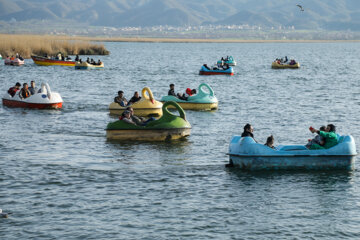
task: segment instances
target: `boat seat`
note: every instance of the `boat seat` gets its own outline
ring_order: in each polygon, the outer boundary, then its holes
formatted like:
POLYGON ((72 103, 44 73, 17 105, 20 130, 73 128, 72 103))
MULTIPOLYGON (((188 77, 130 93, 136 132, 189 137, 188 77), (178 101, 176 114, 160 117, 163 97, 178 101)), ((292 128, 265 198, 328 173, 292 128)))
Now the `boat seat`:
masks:
POLYGON ((279 151, 290 151, 305 150, 309 150, 303 145, 291 145, 281 146, 282 145, 278 146, 279 151))

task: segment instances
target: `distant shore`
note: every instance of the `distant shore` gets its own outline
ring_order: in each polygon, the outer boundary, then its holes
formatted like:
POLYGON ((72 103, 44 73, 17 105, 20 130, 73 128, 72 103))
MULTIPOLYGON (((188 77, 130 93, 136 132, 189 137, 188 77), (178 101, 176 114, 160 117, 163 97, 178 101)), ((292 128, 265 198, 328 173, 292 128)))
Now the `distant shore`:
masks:
POLYGON ((360 40, 285 40, 287 39, 281 40, 260 40, 252 39, 248 40, 244 39, 199 39, 165 38, 154 38, 132 37, 108 37, 110 38, 102 37, 78 37, 78 39, 82 39, 91 41, 108 42, 153 42, 176 43, 312 43, 335 42, 360 42, 360 40))
POLYGON ((26 35, 4 34, 0 34, 0 53, 4 58, 7 56, 15 56, 17 52, 24 58, 29 58, 33 55, 37 55, 44 56, 44 55, 53 56, 60 52, 65 56, 70 55, 108 55, 109 52, 102 43, 94 43, 89 39, 80 39, 64 36, 35 35, 26 35))
POLYGON ((65 55, 108 55, 110 53, 101 42, 138 42, 161 43, 307 43, 356 42, 360 42, 360 40, 289 40, 285 39, 281 40, 268 40, 246 39, 204 39, 182 38, 160 38, 138 37, 94 37, 72 36, 37 35, 0 34, 0 53, 3 57, 10 56, 14 56, 17 52, 24 58, 29 58, 33 55, 49 55, 47 56, 55 55, 59 52, 61 52, 65 55))

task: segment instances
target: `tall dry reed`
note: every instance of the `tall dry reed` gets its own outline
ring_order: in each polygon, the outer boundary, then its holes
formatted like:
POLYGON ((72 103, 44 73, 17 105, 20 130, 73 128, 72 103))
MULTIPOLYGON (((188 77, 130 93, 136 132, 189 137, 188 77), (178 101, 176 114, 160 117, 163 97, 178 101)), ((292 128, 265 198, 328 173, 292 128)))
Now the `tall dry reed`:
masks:
POLYGON ((42 56, 46 54, 50 56, 61 52, 66 55, 108 55, 109 51, 105 47, 103 44, 97 43, 92 43, 86 39, 79 39, 63 36, 56 36, 24 35, 20 35, 0 34, 0 54, 4 57, 9 56, 13 56, 18 53, 25 58, 29 58, 33 55, 38 55, 42 56))

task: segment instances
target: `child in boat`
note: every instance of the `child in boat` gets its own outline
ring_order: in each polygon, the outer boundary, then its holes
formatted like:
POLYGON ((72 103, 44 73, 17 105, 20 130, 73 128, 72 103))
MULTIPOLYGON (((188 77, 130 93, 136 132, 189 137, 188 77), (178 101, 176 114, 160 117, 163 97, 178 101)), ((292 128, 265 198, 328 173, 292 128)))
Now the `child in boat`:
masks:
MULTIPOLYGON (((319 135, 316 136, 314 137, 316 138, 310 139, 309 138, 308 142, 305 146, 309 149, 310 149, 311 145, 316 144, 321 145, 319 146, 323 146, 325 144, 325 140, 324 137, 323 137, 319 135)), ((326 127, 325 126, 321 126, 319 130, 321 131, 325 131, 326 129, 326 127)))
POLYGON ((139 95, 140 94, 136 91, 133 96, 129 101, 127 105, 130 105, 135 103, 139 101, 141 98, 139 95))
POLYGON ((20 90, 20 88, 21 84, 18 82, 15 84, 16 85, 8 89, 8 94, 12 96, 13 97, 15 96, 16 92, 20 90))
POLYGON ((126 98, 123 95, 123 91, 118 91, 118 97, 117 95, 114 99, 114 102, 119 104, 119 105, 123 107, 127 106, 128 102, 126 98))
POLYGON ((273 149, 275 149, 274 144, 273 146, 274 142, 274 138, 273 135, 272 135, 268 137, 266 142, 267 143, 263 144, 273 149))

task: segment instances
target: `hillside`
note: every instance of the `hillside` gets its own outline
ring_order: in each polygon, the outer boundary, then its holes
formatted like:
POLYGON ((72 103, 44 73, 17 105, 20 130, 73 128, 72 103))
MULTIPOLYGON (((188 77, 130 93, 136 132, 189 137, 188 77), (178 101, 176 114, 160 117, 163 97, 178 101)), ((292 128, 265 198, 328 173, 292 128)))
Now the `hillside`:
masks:
POLYGON ((67 21, 79 22, 89 26, 126 27, 145 27, 162 25, 181 26, 196 26, 209 24, 258 26, 268 28, 281 26, 288 27, 293 26, 297 29, 347 30, 360 31, 360 0, 301 0, 297 1, 291 0, 279 0, 275 1, 263 0, 230 0, 226 1, 216 0, 92 0, 65 0, 61 1, 55 0, 0 0, 0 21, 15 21, 20 22, 32 20, 43 20, 56 22, 67 21), (297 6, 298 2, 305 8, 303 12, 297 6))

